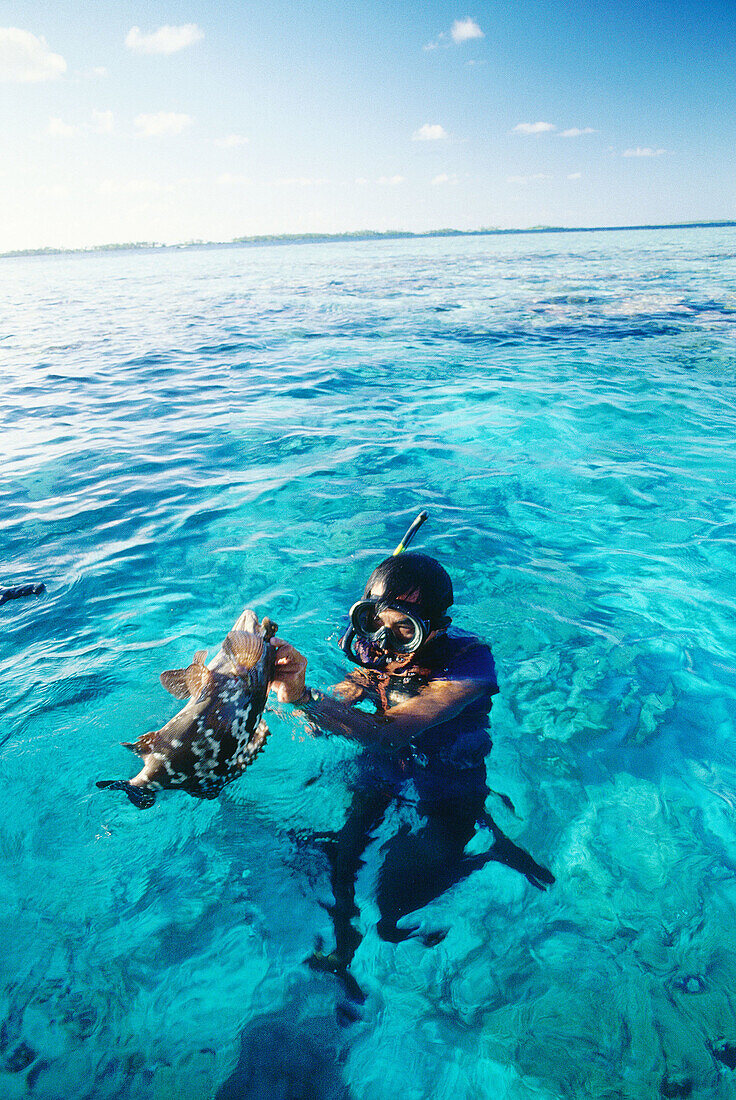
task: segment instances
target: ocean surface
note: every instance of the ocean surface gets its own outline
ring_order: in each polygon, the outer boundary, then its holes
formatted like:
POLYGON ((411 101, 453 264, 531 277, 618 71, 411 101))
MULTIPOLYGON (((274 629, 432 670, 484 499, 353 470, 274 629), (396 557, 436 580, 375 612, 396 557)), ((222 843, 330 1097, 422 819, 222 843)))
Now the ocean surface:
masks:
POLYGON ((736 1096, 736 383, 736 232, 734 228, 373 242, 59 256, 0 260, 1 493, 0 582, 46 581, 46 594, 0 608, 0 1097, 48 1100, 253 1100, 498 1100, 736 1096), (267 752, 214 803, 166 793, 145 813, 94 781, 133 775, 135 760, 119 745, 163 724, 180 706, 162 691, 157 674, 218 645, 244 606, 270 616, 309 659, 309 683, 326 688, 346 671, 336 640, 371 568, 394 547, 421 507, 431 513, 414 546, 441 559, 455 580, 455 623, 493 645, 501 690, 493 706, 488 808, 501 829, 557 877, 543 892, 515 870, 492 861, 418 913, 423 929, 450 929, 440 943, 384 943, 376 933, 376 882, 385 841, 408 822, 392 809, 367 852, 356 889, 363 939, 352 970, 367 999, 348 1016, 341 983, 302 964, 320 937, 331 943, 329 878, 322 851, 303 839, 343 824, 353 747, 338 738, 311 738, 289 707, 273 705, 267 752))

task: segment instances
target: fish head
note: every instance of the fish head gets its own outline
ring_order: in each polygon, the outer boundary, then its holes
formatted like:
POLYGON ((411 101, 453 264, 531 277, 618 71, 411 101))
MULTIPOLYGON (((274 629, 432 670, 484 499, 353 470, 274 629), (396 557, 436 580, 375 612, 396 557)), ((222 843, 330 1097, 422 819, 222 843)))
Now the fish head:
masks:
POLYGON ((260 622, 256 613, 251 609, 245 609, 241 614, 232 629, 238 631, 259 635, 268 641, 276 634, 278 627, 271 619, 265 616, 262 622, 260 622))
POLYGON ((250 634, 262 634, 262 628, 257 615, 252 609, 246 608, 236 621, 232 630, 250 634))
POLYGON ((254 610, 246 609, 238 619, 222 644, 222 651, 229 664, 229 671, 253 686, 259 685, 267 689, 272 679, 275 659, 275 650, 270 644, 270 640, 276 632, 278 626, 265 616, 261 624, 254 610))

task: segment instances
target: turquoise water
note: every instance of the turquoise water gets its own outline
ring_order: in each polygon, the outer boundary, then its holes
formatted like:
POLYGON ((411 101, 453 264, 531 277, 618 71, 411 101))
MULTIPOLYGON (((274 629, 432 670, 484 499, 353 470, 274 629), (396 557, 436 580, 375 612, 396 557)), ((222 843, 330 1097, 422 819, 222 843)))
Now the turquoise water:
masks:
POLYGON ((736 1096, 736 753, 734 749, 736 481, 736 230, 727 229, 344 244, 16 259, 0 263, 0 355, 3 391, 0 544, 4 582, 45 579, 46 595, 1 607, 0 664, 0 1096, 49 1098, 347 1097, 357 1099, 736 1096), (513 801, 488 800, 499 827, 555 873, 556 885, 542 894, 515 871, 491 862, 426 908, 423 926, 451 928, 439 945, 382 943, 375 931, 380 845, 401 825, 398 809, 382 824, 357 883, 363 939, 352 969, 368 997, 353 1024, 338 1023, 339 983, 302 966, 319 934, 330 940, 328 873, 319 853, 295 838, 341 826, 350 794, 344 766, 354 751, 339 739, 310 739, 285 706, 268 717, 274 736, 254 767, 212 804, 171 793, 143 814, 94 780, 133 773, 120 742, 162 725, 178 707, 159 687, 158 674, 217 644, 245 605, 271 616, 310 660, 309 682, 326 687, 345 669, 336 642, 349 604, 422 506, 431 514, 417 544, 446 563, 456 584, 455 622, 492 642, 502 687, 493 711, 489 785, 513 801))

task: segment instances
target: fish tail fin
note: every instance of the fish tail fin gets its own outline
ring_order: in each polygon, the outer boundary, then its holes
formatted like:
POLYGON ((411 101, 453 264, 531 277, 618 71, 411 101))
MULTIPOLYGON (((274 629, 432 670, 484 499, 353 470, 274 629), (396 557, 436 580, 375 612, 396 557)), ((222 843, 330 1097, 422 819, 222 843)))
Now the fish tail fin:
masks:
POLYGON ((116 789, 125 791, 130 801, 139 809, 145 809, 153 806, 155 799, 155 792, 140 787, 134 786, 128 781, 122 780, 105 780, 96 782, 97 788, 116 789))

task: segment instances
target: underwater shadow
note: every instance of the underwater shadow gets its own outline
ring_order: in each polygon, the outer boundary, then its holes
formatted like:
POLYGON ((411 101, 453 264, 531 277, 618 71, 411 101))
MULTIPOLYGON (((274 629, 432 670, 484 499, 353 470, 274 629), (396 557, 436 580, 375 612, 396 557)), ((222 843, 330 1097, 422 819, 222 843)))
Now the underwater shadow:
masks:
MULTIPOLYGON (((414 937, 430 948, 443 940, 450 928, 422 929, 424 907, 491 862, 498 862, 522 875, 536 889, 543 892, 556 881, 550 870, 536 861, 530 853, 506 836, 483 805, 489 789, 485 786, 469 797, 421 800, 416 805, 418 822, 404 822, 380 847, 375 897, 379 918, 375 928, 381 940, 395 944, 414 937), (478 831, 485 831, 490 843, 480 852, 467 852, 466 847, 478 831)), ((360 1006, 366 998, 349 969, 365 935, 358 925, 360 912, 356 899, 356 880, 365 862, 365 853, 395 796, 395 790, 355 791, 341 830, 299 837, 300 846, 320 848, 327 860, 334 903, 323 905, 330 916, 334 934, 334 948, 327 951, 318 935, 314 953, 305 960, 310 969, 332 973, 341 981, 349 1001, 360 1006)), ((504 799, 514 813, 510 800, 504 799)))
POLYGON ((296 1014, 288 1007, 280 1011, 260 1016, 251 1021, 241 1034, 241 1048, 239 1060, 233 1072, 216 1094, 216 1100, 351 1100, 351 1092, 342 1075, 341 1066, 347 1052, 344 1048, 344 1034, 334 1017, 314 1017, 301 1020, 291 1018, 296 1014))

